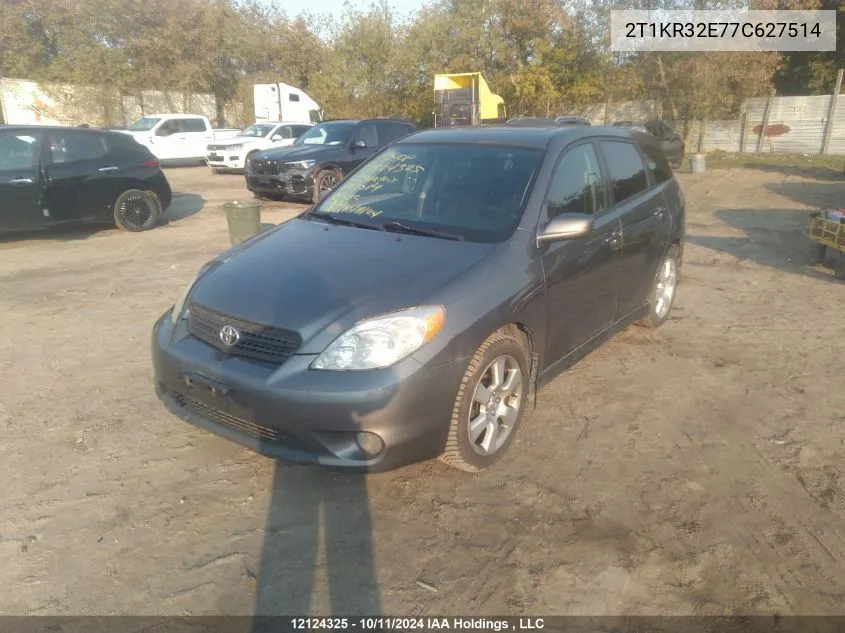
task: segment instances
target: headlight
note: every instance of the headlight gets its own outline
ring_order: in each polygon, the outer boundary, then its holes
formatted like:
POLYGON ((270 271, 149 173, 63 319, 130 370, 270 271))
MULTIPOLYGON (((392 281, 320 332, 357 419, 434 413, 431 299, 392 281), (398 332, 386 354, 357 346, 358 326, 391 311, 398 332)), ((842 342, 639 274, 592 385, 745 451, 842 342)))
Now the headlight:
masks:
POLYGON ((441 306, 423 306, 383 315, 357 324, 333 341, 315 360, 311 365, 312 369, 341 371, 346 370, 364 370, 388 367, 408 356, 432 339, 442 327, 445 314, 441 306))
POLYGON ((301 161, 287 162, 283 165, 289 169, 303 170, 303 171, 308 169, 314 165, 316 161, 314 160, 305 160, 301 161))
POLYGON ((171 315, 171 320, 174 325, 182 318, 182 314, 184 310, 184 305, 189 294, 194 285, 196 280, 192 280, 184 289, 177 300, 174 304, 171 315))
POLYGON ((235 145, 230 145, 225 147, 224 151, 227 150, 231 150, 229 151, 243 149, 244 145, 242 144, 233 144, 235 145))
POLYGON ((199 279, 222 262, 215 260, 206 264, 200 269, 197 275, 184 289, 177 300, 174 304, 171 314, 171 320, 174 325, 180 320, 188 316, 185 310, 185 304, 189 295, 199 279))

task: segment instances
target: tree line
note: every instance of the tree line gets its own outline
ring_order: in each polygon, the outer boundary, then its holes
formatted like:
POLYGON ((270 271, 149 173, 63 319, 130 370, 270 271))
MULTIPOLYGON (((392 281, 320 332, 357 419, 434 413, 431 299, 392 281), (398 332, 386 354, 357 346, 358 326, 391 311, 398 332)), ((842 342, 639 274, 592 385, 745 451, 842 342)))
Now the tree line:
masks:
POLYGON ((658 102, 665 118, 680 121, 736 116, 742 99, 777 91, 781 94, 822 94, 831 92, 837 68, 845 66, 845 49, 829 53, 645 53, 622 55, 609 51, 609 15, 611 7, 644 9, 799 8, 837 9, 839 18, 845 18, 845 4, 840 0, 750 0, 663 0, 434 0, 408 19, 397 16, 386 0, 378 0, 365 9, 347 8, 338 19, 306 12, 291 17, 269 2, 255 0, 4 0, 0 18, 0 76, 107 88, 132 96, 146 89, 214 94, 220 113, 227 103, 245 103, 245 112, 251 112, 252 84, 281 81, 300 87, 317 100, 330 118, 401 115, 426 125, 432 123, 433 77, 435 73, 481 71, 494 91, 504 97, 510 116, 551 116, 575 112, 586 104, 648 99, 658 102))

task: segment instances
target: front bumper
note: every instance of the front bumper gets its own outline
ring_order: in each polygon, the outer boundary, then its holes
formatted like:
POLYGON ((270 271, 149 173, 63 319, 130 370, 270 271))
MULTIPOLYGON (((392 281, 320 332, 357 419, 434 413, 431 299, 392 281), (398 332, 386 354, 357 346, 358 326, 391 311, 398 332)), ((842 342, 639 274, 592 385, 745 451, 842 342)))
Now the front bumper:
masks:
POLYGON ((173 327, 168 311, 156 324, 153 331, 152 352, 157 394, 170 411, 182 419, 272 458, 352 471, 378 472, 437 457, 445 447, 453 405, 466 364, 462 361, 429 368, 410 357, 388 369, 356 372, 319 371, 308 369, 315 355, 295 355, 280 366, 229 356, 188 335, 184 321, 173 327), (384 446, 376 455, 362 450, 356 435, 361 432, 378 435, 384 446))
POLYGON ((313 190, 313 175, 309 172, 287 171, 274 175, 256 174, 247 169, 245 175, 247 190, 257 193, 281 194, 311 199, 313 190))
POLYGON ((206 156, 206 161, 209 166, 216 169, 223 169, 240 170, 244 169, 245 163, 245 156, 241 151, 214 150, 208 152, 206 156))

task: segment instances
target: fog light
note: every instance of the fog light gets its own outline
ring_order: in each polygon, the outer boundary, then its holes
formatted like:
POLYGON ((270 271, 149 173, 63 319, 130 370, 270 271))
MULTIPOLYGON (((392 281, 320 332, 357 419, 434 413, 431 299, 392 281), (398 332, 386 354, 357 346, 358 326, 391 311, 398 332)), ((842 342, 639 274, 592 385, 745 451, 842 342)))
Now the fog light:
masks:
POLYGON ((366 432, 358 432, 355 436, 356 441, 360 449, 369 457, 373 457, 379 454, 384 449, 384 443, 378 435, 366 432))

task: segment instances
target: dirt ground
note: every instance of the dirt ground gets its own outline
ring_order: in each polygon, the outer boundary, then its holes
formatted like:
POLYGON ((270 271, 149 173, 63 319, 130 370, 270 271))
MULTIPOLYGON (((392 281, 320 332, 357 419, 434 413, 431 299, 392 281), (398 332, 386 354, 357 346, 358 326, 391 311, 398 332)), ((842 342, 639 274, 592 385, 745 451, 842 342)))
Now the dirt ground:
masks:
MULTIPOLYGON (((90 229, 0 241, 0 614, 246 614, 347 613, 512 615, 575 614, 845 613, 845 400, 844 287, 826 272, 805 269, 807 209, 844 203, 845 185, 825 172, 800 174, 779 168, 718 170, 680 176, 689 203, 688 244, 674 319, 658 330, 629 329, 545 388, 505 459, 490 473, 472 477, 433 462, 369 477, 330 474, 316 468, 281 465, 175 419, 155 400, 149 351, 151 326, 203 263, 228 244, 221 202, 245 196, 241 176, 211 176, 204 167, 167 170, 176 195, 167 225, 142 234, 90 229)), ((265 207, 265 222, 279 223, 302 207, 275 203, 265 207)))

